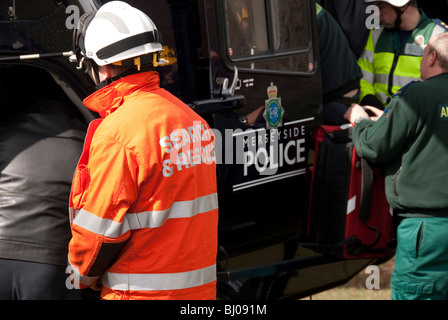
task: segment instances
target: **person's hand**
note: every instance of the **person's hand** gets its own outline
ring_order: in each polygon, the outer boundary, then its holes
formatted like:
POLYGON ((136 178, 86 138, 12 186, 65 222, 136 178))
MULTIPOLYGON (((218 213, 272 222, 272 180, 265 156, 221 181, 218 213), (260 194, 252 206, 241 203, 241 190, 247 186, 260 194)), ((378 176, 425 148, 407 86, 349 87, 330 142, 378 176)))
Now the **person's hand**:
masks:
POLYGON ((263 111, 265 110, 265 107, 263 106, 258 108, 257 109, 250 113, 246 116, 248 126, 249 125, 254 125, 256 122, 261 120, 262 118, 263 111))
POLYGON ((367 119, 370 117, 369 116, 362 106, 361 106, 358 104, 352 104, 350 108, 348 108, 344 116, 345 119, 349 121, 353 126, 356 120, 365 118, 367 119))

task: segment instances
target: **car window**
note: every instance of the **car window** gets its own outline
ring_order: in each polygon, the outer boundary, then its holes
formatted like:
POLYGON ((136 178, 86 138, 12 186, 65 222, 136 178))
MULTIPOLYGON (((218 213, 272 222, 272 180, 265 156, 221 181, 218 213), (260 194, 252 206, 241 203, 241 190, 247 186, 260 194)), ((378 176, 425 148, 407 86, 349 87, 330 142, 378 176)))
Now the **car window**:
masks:
POLYGON ((273 70, 289 72, 310 72, 314 68, 311 41, 311 25, 309 1, 305 0, 225 0, 226 49, 229 60, 240 68, 246 68, 254 70, 273 70))

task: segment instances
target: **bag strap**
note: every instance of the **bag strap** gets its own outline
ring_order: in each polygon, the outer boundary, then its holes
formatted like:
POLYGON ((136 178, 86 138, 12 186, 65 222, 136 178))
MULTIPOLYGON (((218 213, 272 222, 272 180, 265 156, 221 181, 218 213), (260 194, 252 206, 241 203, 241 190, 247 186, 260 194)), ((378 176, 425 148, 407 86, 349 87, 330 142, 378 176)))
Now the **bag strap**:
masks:
MULTIPOLYGON (((361 177, 362 175, 361 184, 361 188, 360 211, 359 216, 362 221, 366 224, 370 217, 371 201, 372 197, 373 183, 374 176, 373 175, 373 170, 369 164, 366 159, 360 158, 361 172, 361 177)), ((357 152, 354 149, 353 152, 357 152)))
MULTIPOLYGON (((362 181, 361 179, 361 193, 359 218, 365 225, 365 226, 374 231, 376 231, 376 237, 372 243, 365 245, 365 247, 373 247, 379 241, 381 234, 378 228, 372 226, 367 223, 370 217, 370 213, 371 209, 373 188, 374 174, 373 168, 370 165, 366 159, 361 158, 360 160, 362 181)), ((355 148, 352 152, 356 152, 355 148)))

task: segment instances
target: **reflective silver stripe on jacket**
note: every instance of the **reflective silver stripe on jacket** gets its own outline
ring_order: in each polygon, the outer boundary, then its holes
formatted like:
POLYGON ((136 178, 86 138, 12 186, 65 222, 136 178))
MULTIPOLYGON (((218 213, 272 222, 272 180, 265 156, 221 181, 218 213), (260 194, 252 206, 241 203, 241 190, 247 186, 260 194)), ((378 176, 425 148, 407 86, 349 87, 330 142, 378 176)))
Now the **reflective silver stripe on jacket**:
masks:
MULTIPOLYGON (((393 85, 396 86, 402 87, 408 84, 413 81, 417 81, 421 80, 420 78, 410 77, 401 76, 393 74, 393 85)), ((388 74, 375 74, 375 82, 378 83, 388 85, 390 75, 388 74)))
POLYGON ((187 272, 173 273, 141 274, 133 274, 115 273, 107 272, 102 276, 102 284, 114 290, 121 290, 125 291, 129 290, 144 291, 167 290, 173 290, 191 288, 206 284, 216 280, 216 264, 205 268, 187 272))
POLYGON ((74 288, 79 289, 81 288, 80 284, 84 285, 88 287, 92 285, 95 281, 101 277, 99 276, 90 277, 88 276, 83 276, 83 275, 79 273, 78 269, 71 264, 70 260, 68 260, 66 271, 70 276, 72 282, 71 282, 74 288))
POLYGON ((217 193, 206 196, 200 197, 194 200, 188 201, 182 201, 174 202, 169 209, 158 211, 148 211, 137 213, 126 213, 124 220, 121 223, 108 219, 101 218, 83 209, 78 211, 72 223, 94 233, 112 238, 116 238, 131 230, 136 230, 146 228, 155 228, 161 226, 167 219, 186 218, 190 218, 196 215, 214 210, 218 208, 218 204, 217 193))
POLYGON ((363 59, 372 64, 373 62, 374 57, 374 53, 372 51, 365 49, 360 56, 361 59, 363 59))
POLYGON ((362 70, 363 76, 363 80, 367 81, 368 82, 373 85, 374 79, 375 78, 374 74, 368 71, 364 70, 362 70))
MULTIPOLYGON (((388 85, 390 75, 388 74, 378 74, 380 73, 374 74, 366 70, 362 70, 363 75, 363 79, 367 81, 372 84, 377 83, 385 85, 388 85)), ((421 80, 420 78, 410 77, 401 76, 397 75, 393 75, 393 85, 402 87, 408 84, 413 81, 417 81, 421 80)))

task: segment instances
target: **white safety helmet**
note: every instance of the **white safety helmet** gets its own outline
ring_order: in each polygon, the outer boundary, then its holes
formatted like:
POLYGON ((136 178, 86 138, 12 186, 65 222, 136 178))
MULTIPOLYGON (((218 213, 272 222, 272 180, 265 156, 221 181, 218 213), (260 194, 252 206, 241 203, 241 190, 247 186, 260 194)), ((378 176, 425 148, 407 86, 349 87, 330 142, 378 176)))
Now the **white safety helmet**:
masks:
POLYGON ((364 0, 365 3, 374 3, 383 2, 388 3, 393 6, 397 7, 401 7, 404 6, 410 2, 410 0, 364 0))
MULTIPOLYGON (((105 4, 95 13, 91 12, 83 15, 80 20, 79 25, 74 37, 74 43, 76 55, 78 59, 93 60, 97 65, 102 66, 110 64, 120 64, 124 61, 132 61, 132 58, 137 58, 142 56, 146 56, 151 53, 155 53, 154 58, 150 60, 155 62, 159 59, 162 48, 162 38, 154 23, 146 14, 124 2, 120 1, 112 1, 105 4)), ((140 67, 140 62, 136 62, 136 64, 140 67)))

